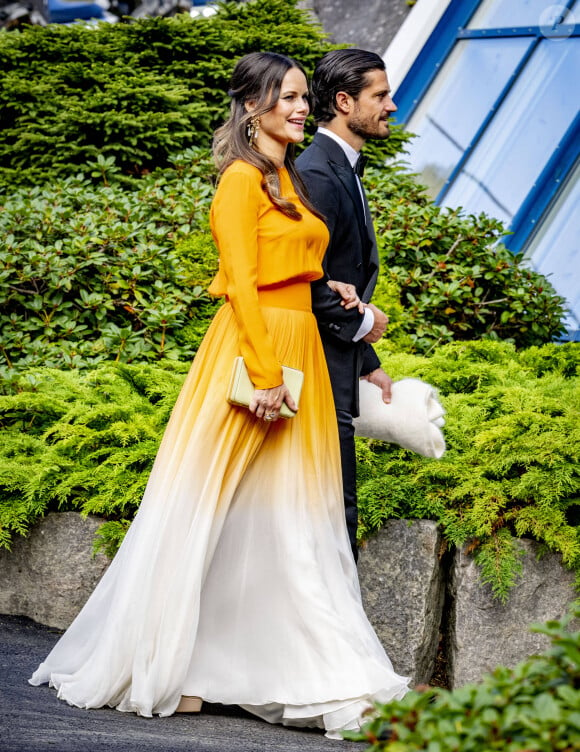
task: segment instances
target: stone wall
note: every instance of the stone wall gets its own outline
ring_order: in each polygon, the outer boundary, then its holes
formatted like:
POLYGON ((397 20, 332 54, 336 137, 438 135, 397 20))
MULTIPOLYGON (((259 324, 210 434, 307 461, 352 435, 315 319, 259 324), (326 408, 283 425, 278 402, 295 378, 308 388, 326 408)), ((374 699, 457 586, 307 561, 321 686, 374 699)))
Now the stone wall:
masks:
POLYGON ((11 552, 0 548, 0 614, 24 615, 42 624, 63 629, 70 624, 94 588, 110 562, 104 555, 93 556, 92 549, 95 532, 103 521, 95 517, 83 518, 76 512, 50 513, 34 527, 28 538, 15 538, 11 552))
POLYGON ((423 519, 409 523, 404 520, 393 520, 361 550, 358 570, 365 610, 378 636, 390 657, 397 672, 411 678, 413 684, 428 682, 432 675, 437 651, 444 599, 445 585, 440 559, 442 540, 435 523, 423 519))
POLYGON ((315 19, 319 21, 332 43, 344 43, 350 46, 373 51, 382 56, 411 9, 411 5, 405 0, 365 0, 365 2, 352 2, 352 0, 303 0, 299 5, 311 11, 315 19))
POLYGON ((454 555, 449 582, 451 611, 447 636, 448 674, 450 686, 458 686, 474 681, 498 665, 513 666, 530 655, 541 652, 549 646, 549 637, 529 631, 530 624, 561 618, 574 598, 574 574, 562 568, 559 555, 551 554, 538 559, 539 545, 532 540, 518 540, 518 545, 523 554, 523 570, 510 594, 508 602, 504 607, 493 597, 489 586, 480 584, 479 572, 472 558, 459 551, 454 555))
MULTIPOLYGON (((561 618, 575 597, 573 573, 562 568, 558 555, 550 554, 538 559, 539 545, 530 540, 521 540, 523 571, 505 607, 493 598, 490 588, 480 583, 478 571, 471 558, 461 550, 443 556, 444 547, 435 522, 392 520, 362 548, 359 565, 362 596, 368 616, 397 671, 411 677, 412 685, 427 682, 432 676, 439 643, 444 645, 449 684, 452 688, 476 680, 499 664, 511 666, 546 647, 547 637, 528 632, 532 623, 561 618)), ((0 550, 0 613, 27 616, 40 623, 63 629, 71 623, 108 565, 107 557, 91 555, 93 539, 101 520, 70 512, 50 514, 35 526, 29 537, 15 540, 12 551, 0 550)))
POLYGON ((545 649, 550 642, 546 636, 530 632, 529 627, 535 623, 562 618, 577 595, 574 588, 574 573, 563 568, 558 554, 547 554, 539 559, 540 545, 530 540, 518 540, 522 553, 522 572, 505 606, 494 597, 490 587, 481 583, 478 569, 470 556, 460 549, 443 557, 441 542, 434 522, 394 520, 388 522, 361 553, 359 568, 363 598, 368 616, 397 670, 412 677, 413 683, 428 682, 433 673, 438 646, 442 644, 449 688, 454 688, 479 679, 498 665, 514 666, 531 655, 545 649))

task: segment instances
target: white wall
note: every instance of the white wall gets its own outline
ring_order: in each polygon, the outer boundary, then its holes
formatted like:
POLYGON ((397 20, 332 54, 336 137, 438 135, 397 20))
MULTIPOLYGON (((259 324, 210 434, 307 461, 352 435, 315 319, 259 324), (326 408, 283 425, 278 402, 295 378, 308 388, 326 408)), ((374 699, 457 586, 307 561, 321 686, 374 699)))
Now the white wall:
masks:
POLYGON ((386 63, 391 88, 394 93, 403 80, 424 45, 450 3, 452 0, 418 0, 405 20, 383 56, 386 63))

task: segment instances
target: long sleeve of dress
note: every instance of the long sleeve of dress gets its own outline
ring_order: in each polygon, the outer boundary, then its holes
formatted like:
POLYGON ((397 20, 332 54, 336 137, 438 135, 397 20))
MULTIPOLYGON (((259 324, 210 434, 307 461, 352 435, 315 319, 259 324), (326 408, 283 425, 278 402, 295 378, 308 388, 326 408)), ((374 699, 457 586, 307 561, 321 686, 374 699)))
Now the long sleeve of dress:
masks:
POLYGON ((278 386, 283 382, 281 366, 276 357, 274 344, 265 324, 260 308, 258 296, 258 235, 260 215, 264 203, 263 192, 259 182, 253 175, 233 169, 225 172, 219 184, 212 206, 212 229, 220 256, 220 269, 226 281, 227 296, 234 312, 238 326, 240 350, 254 386, 260 390, 278 386))

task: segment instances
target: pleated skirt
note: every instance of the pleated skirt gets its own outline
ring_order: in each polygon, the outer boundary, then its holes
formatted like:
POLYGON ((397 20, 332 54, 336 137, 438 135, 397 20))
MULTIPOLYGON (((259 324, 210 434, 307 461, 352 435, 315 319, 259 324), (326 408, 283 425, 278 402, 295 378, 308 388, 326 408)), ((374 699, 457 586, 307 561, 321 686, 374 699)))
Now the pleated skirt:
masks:
POLYGON ((245 408, 230 405, 225 398, 235 355, 239 355, 237 327, 231 306, 227 302, 217 313, 196 356, 169 420, 140 508, 114 560, 74 622, 30 679, 31 684, 51 683, 66 702, 84 708, 108 706, 146 716, 173 714, 182 695, 196 695, 211 703, 237 704, 270 722, 326 728, 328 736, 337 737, 342 729, 358 727, 361 714, 374 700, 385 702, 407 692, 407 679, 396 674, 363 611, 357 575, 345 526, 336 417, 325 359, 305 284, 262 295, 262 311, 281 363, 305 372, 299 412, 293 419, 268 423, 255 417, 245 408))

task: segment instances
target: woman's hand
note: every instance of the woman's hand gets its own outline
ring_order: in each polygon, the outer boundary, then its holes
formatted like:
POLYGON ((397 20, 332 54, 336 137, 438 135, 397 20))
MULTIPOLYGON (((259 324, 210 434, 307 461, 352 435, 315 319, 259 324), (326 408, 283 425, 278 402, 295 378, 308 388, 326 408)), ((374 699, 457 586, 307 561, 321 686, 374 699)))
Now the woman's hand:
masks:
POLYGON ((282 385, 269 389, 260 390, 256 388, 248 409, 258 417, 267 422, 276 421, 280 416, 280 408, 285 401, 290 410, 295 411, 298 409, 286 385, 282 385))
POLYGON ((327 286, 342 297, 341 304, 346 310, 357 307, 360 314, 364 313, 365 306, 360 299, 357 293, 355 286, 351 284, 328 279, 327 286))

